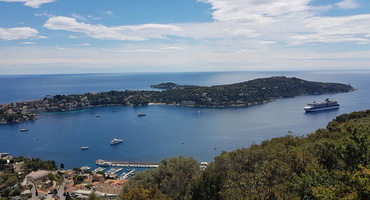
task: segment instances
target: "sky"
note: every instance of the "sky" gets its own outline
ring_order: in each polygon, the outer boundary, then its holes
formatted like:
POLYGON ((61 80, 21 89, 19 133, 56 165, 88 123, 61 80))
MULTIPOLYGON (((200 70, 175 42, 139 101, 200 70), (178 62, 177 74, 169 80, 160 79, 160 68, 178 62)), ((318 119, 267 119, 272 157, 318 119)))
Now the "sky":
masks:
POLYGON ((370 0, 364 0, 0 0, 0 74, 49 74, 94 73, 149 72, 228 71, 272 71, 295 70, 370 70, 370 0))

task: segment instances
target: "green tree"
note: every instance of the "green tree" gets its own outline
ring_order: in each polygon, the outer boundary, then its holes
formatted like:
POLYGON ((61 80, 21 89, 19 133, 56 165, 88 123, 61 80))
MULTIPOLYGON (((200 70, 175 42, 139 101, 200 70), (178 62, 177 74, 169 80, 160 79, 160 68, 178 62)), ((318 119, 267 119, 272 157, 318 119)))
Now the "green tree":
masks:
POLYGON ((98 198, 96 194, 94 193, 96 192, 91 192, 88 197, 88 200, 100 200, 100 198, 98 198))

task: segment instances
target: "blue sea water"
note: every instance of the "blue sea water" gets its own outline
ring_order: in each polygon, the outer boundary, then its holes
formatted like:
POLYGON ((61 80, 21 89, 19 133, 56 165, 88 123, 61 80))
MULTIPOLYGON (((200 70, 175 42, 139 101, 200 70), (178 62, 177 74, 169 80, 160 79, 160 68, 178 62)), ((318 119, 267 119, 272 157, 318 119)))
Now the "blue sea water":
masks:
POLYGON ((264 140, 287 135, 289 131, 294 135, 305 135, 325 126, 338 115, 355 111, 370 109, 370 71, 315 71, 311 72, 203 72, 181 73, 145 73, 99 74, 47 75, 8 75, 0 76, 0 104, 43 98, 48 95, 65 94, 77 94, 115 90, 151 90, 150 85, 170 81, 179 84, 211 86, 215 85, 235 83, 254 79, 280 75, 314 81, 335 82, 350 84, 358 90, 349 93, 309 96, 302 96, 294 98, 280 99, 270 103, 242 108, 201 108, 174 106, 156 105, 132 108, 120 106, 102 107, 70 112, 56 113, 38 113, 39 119, 33 122, 27 122, 14 124, 0 125, 0 152, 8 152, 15 156, 27 156, 36 157, 46 160, 54 160, 58 163, 63 163, 66 168, 80 167, 86 165, 93 166, 96 159, 127 161, 146 161, 159 162, 164 158, 169 158, 173 156, 189 156, 201 161, 211 161, 223 151, 230 151, 259 143, 264 140), (303 108, 308 102, 324 100, 326 98, 334 98, 341 104, 341 109, 316 113, 305 113, 303 108), (111 138, 123 138, 123 143, 116 145, 109 145, 111 138), (136 117, 139 112, 148 114, 144 117, 136 117), (80 146, 89 146, 88 150, 81 151, 80 146), (19 132, 23 128, 28 128, 29 132, 19 132))

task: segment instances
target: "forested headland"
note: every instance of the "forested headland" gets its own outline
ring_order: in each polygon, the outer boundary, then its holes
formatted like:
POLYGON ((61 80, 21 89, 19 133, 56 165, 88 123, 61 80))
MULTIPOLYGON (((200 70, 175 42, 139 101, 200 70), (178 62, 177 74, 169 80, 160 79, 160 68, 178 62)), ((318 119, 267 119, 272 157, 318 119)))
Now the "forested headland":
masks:
POLYGON ((172 105, 194 106, 201 107, 241 107, 270 102, 278 98, 287 98, 305 95, 314 95, 336 93, 349 92, 355 89, 351 86, 346 84, 336 83, 328 83, 308 81, 297 78, 290 78, 282 76, 275 76, 277 77, 262 78, 234 84, 210 86, 199 86, 179 85, 172 83, 165 83, 151 86, 154 88, 164 88, 167 90, 159 91, 134 91, 130 90, 120 91, 113 91, 94 93, 63 95, 56 95, 52 97, 46 97, 42 99, 23 102, 18 102, 0 105, 0 124, 12 123, 37 119, 36 112, 59 112, 85 109, 90 107, 116 105, 129 106, 144 106, 153 103, 158 103, 172 105))
POLYGON ((126 185, 121 199, 202 199, 206 200, 239 199, 370 199, 370 110, 338 116, 325 127, 305 136, 286 135, 287 136, 264 141, 260 144, 256 144, 230 152, 223 152, 210 163, 206 169, 202 170, 194 159, 185 157, 176 157, 169 159, 164 159, 159 167, 153 170, 146 171, 136 174, 126 185))

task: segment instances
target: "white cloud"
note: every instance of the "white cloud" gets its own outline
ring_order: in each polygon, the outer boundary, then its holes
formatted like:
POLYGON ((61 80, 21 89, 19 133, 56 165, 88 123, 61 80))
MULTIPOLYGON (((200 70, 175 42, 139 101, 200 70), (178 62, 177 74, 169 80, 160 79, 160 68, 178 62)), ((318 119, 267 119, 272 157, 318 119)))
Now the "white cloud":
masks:
POLYGON ((266 24, 274 22, 280 18, 290 18, 293 16, 302 15, 306 15, 310 8, 308 4, 310 0, 198 0, 198 1, 211 4, 214 11, 213 14, 213 18, 218 21, 252 23, 261 23, 266 24))
POLYGON ((22 42, 19 44, 28 45, 33 45, 37 43, 33 42, 22 42))
POLYGON ((45 73, 46 68, 54 73, 101 72, 123 72, 139 70, 148 71, 195 71, 199 70, 203 71, 212 70, 288 70, 297 69, 297 65, 302 68, 319 69, 321 68, 332 69, 344 68, 350 66, 356 66, 356 69, 367 69, 370 63, 369 51, 339 52, 326 53, 310 51, 301 49, 260 49, 240 48, 240 52, 223 52, 216 49, 210 50, 208 45, 196 44, 192 45, 188 44, 181 45, 179 50, 165 50, 167 46, 160 44, 147 44, 142 43, 136 44, 123 45, 120 47, 108 49, 101 49, 90 47, 83 48, 83 52, 80 47, 67 47, 69 48, 27 46, 7 48, 0 48, 0 71, 6 68, 8 73, 12 73, 23 66, 30 66, 21 73, 45 73))
POLYGON ((356 0, 344 0, 336 4, 339 8, 344 9, 353 9, 358 7, 358 2, 357 4, 356 0))
POLYGON ((370 38, 366 36, 370 33, 370 24, 366 22, 370 21, 370 14, 366 14, 362 15, 358 15, 343 17, 317 17, 310 19, 306 21, 306 30, 310 32, 303 34, 297 34, 291 38, 295 39, 294 44, 315 43, 337 43, 341 42, 366 43, 370 43, 370 38))
POLYGON ((38 35, 38 31, 35 29, 28 27, 9 28, 1 28, 0 26, 0 40, 11 40, 26 39, 35 37, 38 35))
POLYGON ((54 30, 61 30, 73 32, 82 33, 88 36, 96 39, 109 40, 123 40, 142 41, 147 40, 151 38, 158 38, 162 39, 167 38, 164 36, 174 32, 181 31, 181 28, 173 25, 153 24, 148 24, 133 26, 117 26, 109 27, 99 24, 95 25, 91 24, 87 24, 82 22, 77 22, 76 19, 67 17, 59 16, 49 18, 44 25, 44 27, 54 30))
MULTIPOLYGON (((3 61, 0 65, 21 65, 30 63, 35 65, 54 66, 68 65, 81 66, 88 72, 93 69, 99 72, 106 72, 108 66, 122 71, 131 69, 145 69, 151 71, 147 66, 154 66, 156 71, 173 71, 175 65, 177 70, 223 70, 294 69, 298 66, 303 68, 318 69, 323 67, 330 69, 344 68, 350 66, 365 68, 370 64, 369 51, 355 51, 358 45, 365 49, 363 44, 370 44, 370 14, 338 16, 324 17, 325 12, 334 8, 350 8, 350 2, 357 3, 353 1, 342 1, 338 4, 312 7, 311 0, 198 0, 212 5, 214 22, 200 23, 144 24, 126 26, 109 26, 102 24, 86 23, 96 18, 91 15, 70 17, 60 16, 52 16, 45 22, 44 27, 53 30, 66 31, 66 34, 54 34, 55 37, 65 35, 70 39, 83 38, 83 40, 69 40, 76 43, 57 47, 37 48, 37 46, 25 45, 20 48, 14 49, 12 59, 8 59, 11 52, 0 49, 0 57, 3 61), (147 41, 145 42, 116 42, 114 47, 104 46, 105 50, 96 48, 99 44, 107 45, 111 43, 95 42, 94 39, 101 40, 134 41, 147 41), (342 48, 335 49, 338 53, 327 53, 326 44, 343 44, 342 48), (22 54, 21 58, 16 54, 22 54), (193 66, 203 66, 198 68, 193 66)), ((4 39, 3 35, 0 28, 0 39, 4 39)), ((46 12, 38 15, 47 16, 46 12)))
POLYGON ((35 13, 34 15, 38 17, 45 17, 49 18, 53 16, 54 15, 50 14, 46 11, 45 11, 41 13, 35 13))
POLYGON ((39 8, 42 4, 55 2, 57 0, 0 0, 0 1, 7 2, 20 2, 25 4, 23 5, 33 8, 39 8))
POLYGON ((71 14, 72 17, 83 21, 86 21, 86 18, 84 16, 76 14, 71 14))

